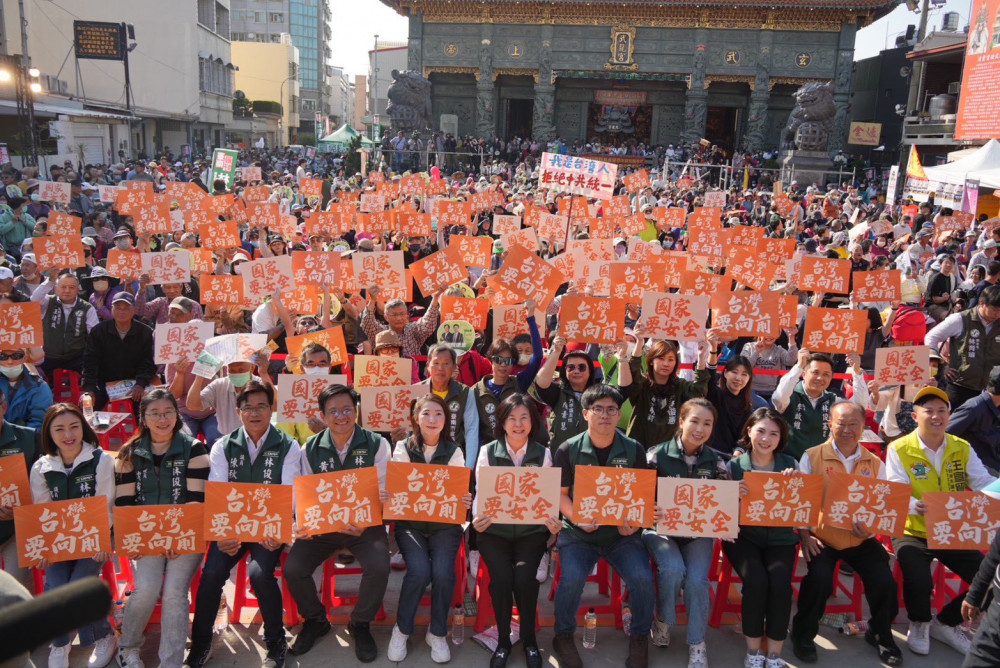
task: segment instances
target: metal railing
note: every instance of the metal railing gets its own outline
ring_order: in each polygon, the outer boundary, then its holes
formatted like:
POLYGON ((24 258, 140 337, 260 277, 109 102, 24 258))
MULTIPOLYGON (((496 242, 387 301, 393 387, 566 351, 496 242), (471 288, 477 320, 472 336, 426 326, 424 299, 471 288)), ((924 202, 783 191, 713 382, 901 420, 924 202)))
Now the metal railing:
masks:
POLYGON ((462 151, 450 152, 439 152, 426 147, 422 150, 408 150, 384 149, 378 147, 372 150, 372 158, 377 166, 383 159, 387 168, 394 172, 399 173, 407 171, 416 172, 428 171, 431 167, 436 165, 444 173, 450 173, 458 171, 477 174, 481 172, 484 161, 493 158, 480 149, 475 152, 462 151))
POLYGON ((711 185, 724 190, 728 189, 734 178, 733 168, 727 164, 695 163, 690 161, 673 161, 668 158, 664 161, 663 174, 669 178, 679 178, 687 176, 698 181, 706 181, 711 185))

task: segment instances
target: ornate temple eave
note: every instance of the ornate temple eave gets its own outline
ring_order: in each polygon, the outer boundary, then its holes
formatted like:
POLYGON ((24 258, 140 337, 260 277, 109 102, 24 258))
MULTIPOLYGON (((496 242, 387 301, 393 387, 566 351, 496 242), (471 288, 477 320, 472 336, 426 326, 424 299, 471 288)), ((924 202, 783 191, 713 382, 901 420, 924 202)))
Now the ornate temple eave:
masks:
POLYGON ((615 22, 652 27, 684 27, 745 28, 754 25, 761 29, 806 29, 811 24, 825 26, 846 21, 864 27, 893 10, 900 0, 700 0, 696 2, 665 3, 660 0, 632 0, 609 3, 590 0, 539 0, 514 2, 510 0, 380 0, 403 16, 418 14, 426 21, 441 23, 484 23, 582 25, 603 25, 615 22))

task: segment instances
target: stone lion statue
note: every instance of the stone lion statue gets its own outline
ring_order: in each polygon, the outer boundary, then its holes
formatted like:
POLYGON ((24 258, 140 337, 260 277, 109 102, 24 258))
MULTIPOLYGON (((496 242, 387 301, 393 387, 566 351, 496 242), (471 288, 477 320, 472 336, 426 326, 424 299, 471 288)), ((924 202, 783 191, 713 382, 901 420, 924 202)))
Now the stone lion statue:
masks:
POLYGON ((401 130, 407 133, 414 131, 421 131, 432 127, 431 84, 428 80, 415 71, 409 71, 401 72, 394 69, 391 73, 394 80, 387 93, 389 101, 386 111, 391 120, 391 125, 393 132, 401 130))
POLYGON ((825 151, 835 122, 836 106, 833 97, 833 83, 809 82, 800 87, 794 94, 796 104, 790 115, 782 137, 781 150, 825 151))

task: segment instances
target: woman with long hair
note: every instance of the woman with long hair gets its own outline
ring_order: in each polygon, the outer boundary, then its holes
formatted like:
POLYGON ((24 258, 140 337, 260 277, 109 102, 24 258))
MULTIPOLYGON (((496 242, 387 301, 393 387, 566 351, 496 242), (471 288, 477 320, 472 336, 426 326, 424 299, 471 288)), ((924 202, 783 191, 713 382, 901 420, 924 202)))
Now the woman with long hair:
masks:
MULTIPOLYGON (((796 531, 791 528, 768 528, 740 526, 739 536, 734 541, 722 543, 722 549, 743 582, 742 609, 742 624, 747 650, 745 666, 749 668, 783 668, 786 664, 780 657, 783 643, 786 638, 792 602, 792 577, 799 541, 796 531), (766 632, 768 655, 761 653, 762 638, 766 632)), ((746 422, 738 446, 743 452, 729 462, 730 479, 740 481, 740 496, 744 496, 750 491, 742 478, 750 471, 793 473, 798 469, 796 459, 781 452, 788 440, 788 424, 776 410, 766 407, 755 410, 746 422)))
POLYGON ((744 424, 754 410, 768 406, 767 402, 752 390, 753 368, 747 357, 738 356, 730 359, 720 374, 714 367, 710 367, 712 378, 708 390, 708 398, 718 411, 719 419, 715 426, 710 444, 717 451, 727 456, 738 452, 738 442, 742 433, 744 424))
MULTIPOLYGON (((106 497, 110 517, 115 498, 114 467, 111 456, 102 450, 97 436, 78 407, 67 403, 52 405, 46 412, 41 431, 41 456, 33 465, 30 472, 30 485, 34 502, 39 503, 100 496, 106 497)), ((100 574, 104 563, 112 557, 111 553, 99 552, 92 557, 52 563, 43 559, 34 566, 45 570, 45 591, 50 591, 60 586, 100 574)), ((103 668, 114 656, 117 639, 105 617, 77 629, 81 646, 95 646, 87 664, 92 668, 103 668)), ((68 667, 72 635, 63 635, 52 641, 48 663, 51 668, 64 668, 68 667)))
MULTIPOLYGON (((490 668, 504 668, 511 651, 510 636, 512 611, 515 599, 520 613, 520 628, 528 668, 540 668, 542 661, 535 636, 535 620, 539 583, 536 577, 537 568, 546 550, 550 535, 558 533, 561 527, 557 513, 546 519, 544 524, 532 525, 495 524, 489 513, 481 512, 472 519, 479 550, 490 574, 490 593, 498 630, 498 645, 490 664, 490 668)), ((481 447, 476 467, 477 480, 483 467, 503 466, 514 467, 552 467, 550 450, 537 441, 545 426, 532 400, 526 394, 516 393, 505 398, 498 407, 495 440, 481 447)))
MULTIPOLYGON (((450 650, 446 636, 449 612, 456 582, 455 561, 463 536, 462 526, 457 524, 397 520, 395 527, 396 540, 406 565, 406 573, 401 585, 396 624, 393 628, 387 654, 389 661, 399 662, 405 659, 407 652, 407 640, 414 631, 414 622, 418 606, 427 586, 431 585, 431 618, 426 637, 434 663, 444 663, 450 661, 450 650)), ((450 416, 447 403, 439 396, 430 393, 415 400, 411 407, 411 436, 397 442, 391 461, 464 467, 465 456, 460 446, 448 438, 450 416)), ((461 499, 465 511, 472 507, 472 494, 467 492, 461 499)), ((383 502, 388 500, 385 493, 383 502)))
MULTIPOLYGON (((654 645, 665 648, 670 642, 670 626, 676 623, 676 598, 682 587, 688 615, 687 638, 689 649, 689 668, 705 668, 707 664, 707 650, 705 641, 709 612, 710 585, 708 579, 714 547, 714 538, 691 538, 659 535, 655 530, 644 530, 642 540, 657 566, 658 601, 651 629, 651 639, 654 645)), ((648 452, 648 465, 657 470, 657 476, 702 479, 729 479, 729 473, 719 454, 707 446, 718 418, 716 409, 706 398, 687 399, 680 407, 676 435, 668 441, 659 444, 648 452)), ((666 510, 658 504, 653 513, 657 523, 662 521, 666 510)))
MULTIPOLYGON (((139 407, 139 430, 118 452, 115 462, 116 506, 203 503, 205 485, 209 471, 209 456, 205 445, 184 433, 176 398, 168 390, 156 389, 144 396, 139 407)), ((191 581, 203 558, 203 553, 180 555, 170 550, 160 556, 128 556, 132 559, 135 587, 125 607, 118 656, 122 668, 142 668, 140 656, 144 630, 158 600, 162 601, 159 653, 160 666, 178 668, 183 664, 185 642, 188 630, 189 592, 191 581)))

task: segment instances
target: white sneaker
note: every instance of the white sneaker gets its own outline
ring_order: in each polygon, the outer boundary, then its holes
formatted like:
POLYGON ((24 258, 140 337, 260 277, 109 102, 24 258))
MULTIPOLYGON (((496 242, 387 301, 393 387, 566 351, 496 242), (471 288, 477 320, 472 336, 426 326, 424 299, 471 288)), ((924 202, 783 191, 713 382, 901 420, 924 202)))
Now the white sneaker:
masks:
POLYGON ((467 579, 467 587, 470 593, 474 593, 478 574, 480 555, 479 551, 475 550, 471 550, 468 554, 469 570, 469 576, 467 579))
POLYGON ((95 643, 94 649, 88 661, 88 668, 103 668, 114 658, 117 647, 118 641, 117 635, 112 632, 102 638, 98 639, 95 643))
POLYGON ((396 662, 400 662, 404 660, 407 654, 407 641, 409 636, 401 632, 398 627, 394 625, 387 651, 387 657, 389 661, 396 662))
POLYGON ((117 655, 117 664, 123 668, 144 668, 144 663, 141 659, 139 648, 130 647, 128 648, 119 648, 117 655))
POLYGON ((951 647, 963 655, 967 654, 971 649, 972 644, 970 639, 959 626, 948 626, 942 623, 935 617, 930 624, 930 636, 939 641, 951 647))
POLYGON ((392 555, 390 559, 390 565, 392 569, 397 570, 405 570, 406 564, 403 556, 400 551, 392 555))
POLYGON ((689 653, 688 668, 707 668, 707 647, 705 641, 696 645, 689 645, 689 653))
POLYGON ((920 655, 928 655, 930 646, 929 637, 929 629, 930 623, 926 622, 914 622, 910 621, 906 641, 909 649, 914 653, 920 655))
POLYGON ((426 643, 431 647, 431 658, 436 663, 448 663, 451 659, 450 649, 446 637, 442 636, 436 636, 427 631, 426 638, 426 643))
POLYGON ((747 653, 745 657, 744 668, 766 668, 766 657, 758 651, 753 654, 747 653))
POLYGON ((536 579, 540 584, 545 582, 548 578, 549 572, 550 557, 548 551, 543 554, 536 572, 536 579))
POLYGON ((787 668, 787 663, 779 656, 769 656, 766 660, 765 664, 765 668, 787 668))
POLYGON ((652 644, 657 647, 664 648, 668 647, 670 643, 670 626, 660 619, 655 613, 652 620, 650 633, 652 644))
POLYGON ((67 645, 60 647, 51 646, 48 662, 48 668, 68 668, 69 664, 69 655, 71 644, 67 644, 67 645))

